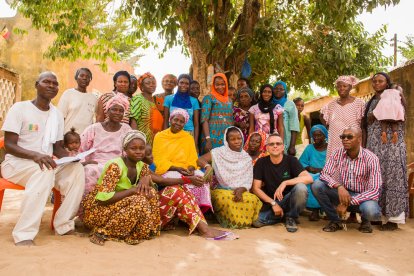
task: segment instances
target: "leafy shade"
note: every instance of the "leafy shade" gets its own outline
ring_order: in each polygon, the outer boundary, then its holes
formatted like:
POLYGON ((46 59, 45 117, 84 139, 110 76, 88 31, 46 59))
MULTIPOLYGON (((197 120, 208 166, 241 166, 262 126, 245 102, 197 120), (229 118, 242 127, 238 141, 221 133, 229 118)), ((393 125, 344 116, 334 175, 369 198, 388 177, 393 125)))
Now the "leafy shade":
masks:
POLYGON ((402 56, 408 60, 414 59, 414 36, 407 36, 407 41, 405 42, 406 46, 400 46, 398 47, 400 52, 401 52, 402 56))
POLYGON ((101 0, 86 0, 82 1, 64 0, 22 0, 14 2, 24 16, 31 18, 34 26, 56 34, 56 40, 46 55, 52 58, 93 58, 105 61, 108 57, 118 61, 124 55, 131 55, 130 47, 147 47, 155 43, 148 39, 148 31, 158 31, 160 37, 166 41, 165 50, 176 45, 183 45, 183 51, 191 55, 192 63, 193 77, 199 81, 204 95, 208 92, 207 68, 210 63, 229 73, 239 74, 246 56, 252 66, 252 81, 256 86, 270 78, 283 79, 291 86, 303 91, 309 90, 309 84, 313 81, 321 87, 332 88, 333 79, 342 74, 354 74, 361 77, 391 62, 379 52, 386 41, 383 37, 385 26, 371 36, 365 31, 361 23, 356 21, 356 16, 365 11, 370 11, 377 6, 397 4, 400 0, 228 0, 121 0, 117 1, 101 0))

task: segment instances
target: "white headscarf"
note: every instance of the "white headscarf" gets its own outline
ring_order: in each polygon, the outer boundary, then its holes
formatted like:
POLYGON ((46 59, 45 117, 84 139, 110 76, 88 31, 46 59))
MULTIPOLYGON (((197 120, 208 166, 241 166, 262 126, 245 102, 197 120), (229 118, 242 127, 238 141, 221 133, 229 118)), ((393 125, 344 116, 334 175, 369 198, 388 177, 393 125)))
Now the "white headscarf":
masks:
POLYGON ((225 130, 224 137, 224 146, 216 148, 211 151, 213 163, 213 168, 219 185, 225 188, 235 189, 240 187, 244 187, 248 190, 251 188, 253 180, 253 169, 252 160, 248 153, 243 150, 243 145, 240 152, 234 151, 230 148, 226 139, 227 133, 230 128, 236 128, 239 132, 243 140, 243 133, 239 128, 235 127, 230 127, 225 130))

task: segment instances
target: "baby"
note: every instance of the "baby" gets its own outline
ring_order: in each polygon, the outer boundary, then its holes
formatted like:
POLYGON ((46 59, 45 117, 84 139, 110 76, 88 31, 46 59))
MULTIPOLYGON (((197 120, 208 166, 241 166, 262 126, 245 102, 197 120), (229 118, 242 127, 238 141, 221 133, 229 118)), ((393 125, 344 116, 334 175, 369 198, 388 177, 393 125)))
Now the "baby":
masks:
POLYGON ((387 128, 391 126, 392 134, 392 143, 396 144, 398 140, 398 122, 405 121, 405 99, 402 90, 402 88, 397 85, 392 85, 390 89, 387 89, 382 92, 381 97, 374 110, 373 109, 373 114, 378 121, 380 121, 382 134, 381 135, 381 139, 383 144, 387 143, 387 128))
POLYGON ((69 151, 70 152, 69 156, 74 156, 78 154, 81 142, 80 135, 76 132, 75 128, 72 127, 69 131, 64 134, 64 136, 63 140, 65 149, 69 151))

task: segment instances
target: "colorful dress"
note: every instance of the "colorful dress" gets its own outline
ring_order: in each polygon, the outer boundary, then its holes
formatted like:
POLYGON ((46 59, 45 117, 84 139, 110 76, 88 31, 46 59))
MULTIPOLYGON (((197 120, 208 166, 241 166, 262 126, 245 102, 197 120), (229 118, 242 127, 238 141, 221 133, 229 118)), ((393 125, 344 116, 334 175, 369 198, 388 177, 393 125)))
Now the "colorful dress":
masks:
POLYGON ((365 107, 365 103, 361 99, 355 98, 353 102, 342 106, 339 104, 337 98, 322 108, 320 112, 321 112, 328 128, 329 141, 327 151, 327 160, 335 150, 342 147, 342 142, 339 137, 346 127, 355 127, 360 128, 361 124, 361 120, 364 114, 365 107))
POLYGON ((84 129, 86 130, 81 135, 81 142, 80 151, 83 152, 88 150, 94 147, 95 152, 85 157, 85 161, 96 161, 98 164, 89 164, 84 166, 85 172, 85 187, 84 196, 91 192, 95 186, 104 166, 106 162, 122 154, 121 145, 122 140, 126 133, 131 130, 130 126, 125 124, 121 123, 121 128, 115 132, 108 132, 102 127, 102 123, 96 123, 84 129))
MULTIPOLYGON (((268 113, 263 113, 260 109, 258 104, 252 106, 249 110, 249 112, 253 114, 255 118, 255 132, 260 132, 265 133, 267 136, 272 133, 270 133, 270 114, 268 113)), ((277 121, 278 117, 282 114, 284 110, 282 106, 280 105, 276 105, 273 110, 274 120, 275 124, 274 131, 276 133, 278 132, 277 125, 277 121)))
MULTIPOLYGON (((305 168, 310 166, 316 168, 321 169, 325 166, 327 150, 321 151, 316 150, 313 144, 309 144, 304 151, 299 159, 299 161, 302 165, 305 168)), ((308 197, 306 205, 307 208, 311 208, 316 209, 321 208, 317 200, 313 194, 311 188, 311 183, 307 185, 308 193, 308 197)), ((310 173, 314 181, 319 179, 320 173, 310 173)))
MULTIPOLYGON (((404 139, 405 135, 405 126, 404 122, 398 122, 397 135, 398 133, 398 140, 396 144, 390 142, 383 144, 381 140, 381 135, 382 131, 380 121, 376 120, 371 124, 367 125, 367 144, 366 148, 373 152, 379 159, 381 169, 382 183, 382 188, 379 203, 382 209, 382 213, 388 221, 396 223, 405 223, 405 220, 409 213, 408 177, 407 170, 407 159, 406 144, 404 139)), ((372 112, 379 100, 375 98, 369 102, 368 108, 368 112, 372 112)), ((392 128, 387 128, 387 136, 392 138, 392 128)))
POLYGON ((146 135, 147 139, 147 144, 152 145, 154 137, 156 133, 162 130, 163 124, 163 117, 160 111, 158 110, 156 104, 148 100, 141 94, 140 94, 131 98, 131 117, 134 118, 137 124, 137 130, 142 131, 146 135))
MULTIPOLYGON (((132 100, 127 96, 122 93, 111 91, 113 92, 106 93, 99 97, 99 100, 102 104, 104 112, 105 120, 108 120, 107 111, 108 110, 106 105, 109 100, 117 94, 123 95, 126 99, 127 97, 128 101, 132 100)), ((124 115, 122 121, 122 123, 128 124, 129 126, 130 120, 130 109, 126 110, 125 109, 124 115)))
POLYGON ((241 130, 243 134, 244 141, 247 141, 249 130, 249 115, 250 115, 249 111, 247 111, 243 109, 236 106, 233 106, 233 114, 234 122, 240 123, 244 122, 246 124, 246 128, 241 130))
MULTIPOLYGON (((201 123, 207 120, 209 124, 210 138, 211 139, 213 148, 215 148, 223 145, 223 135, 226 128, 233 125, 233 114, 232 103, 230 99, 225 103, 218 101, 214 96, 210 95, 206 95, 203 99, 202 104, 202 110, 201 123)), ((204 132, 202 135, 202 148, 204 153, 205 140, 204 132)))
MULTIPOLYGON (((257 218, 263 204, 257 196, 249 192, 253 182, 253 169, 252 160, 245 150, 238 152, 231 150, 226 140, 223 146, 216 148, 211 151, 213 168, 219 186, 211 192, 215 215, 221 226, 227 228, 248 228, 257 218), (237 202, 233 201, 234 196, 233 191, 239 187, 243 187, 247 190, 242 195, 243 201, 237 202)), ((239 130, 241 135, 241 130, 239 130)))
POLYGON ((169 95, 165 97, 164 102, 164 107, 168 107, 169 109, 169 113, 171 114, 174 109, 178 108, 182 108, 186 110, 189 115, 189 119, 187 123, 185 124, 184 129, 186 131, 191 132, 189 133, 194 132, 194 128, 195 128, 193 120, 193 115, 196 110, 200 110, 200 106, 199 105, 198 100, 193 97, 189 97, 192 106, 191 108, 177 107, 173 105, 173 102, 175 94, 173 95, 169 95))
POLYGON ((93 192, 89 193, 82 202, 84 210, 84 216, 83 220, 86 226, 91 229, 91 234, 100 234, 106 239, 111 239, 119 241, 123 241, 129 244, 135 244, 139 243, 143 240, 147 240, 159 235, 160 231, 160 222, 159 199, 155 188, 151 189, 152 197, 148 198, 142 195, 138 194, 126 197, 114 203, 107 205, 99 204, 112 198, 118 192, 126 190, 136 186, 139 180, 143 177, 150 174, 148 166, 141 161, 136 164, 137 176, 136 182, 133 185, 127 175, 128 169, 121 157, 108 161, 103 172, 93 192))
MULTIPOLYGON (((171 166, 180 167, 187 169, 190 165, 197 169, 197 162, 198 157, 195 145, 194 138, 186 131, 182 130, 177 133, 173 133, 170 128, 167 129, 156 134, 154 140, 153 149, 154 163, 156 167, 156 173, 163 176, 165 178, 181 178, 182 175, 176 171, 169 171, 171 166)), ((189 184, 184 185, 192 192, 196 199, 198 206, 205 212, 212 208, 209 183, 204 183, 204 186, 199 187, 189 184)), ((194 174, 202 176, 204 175, 200 170, 196 170, 194 174)))

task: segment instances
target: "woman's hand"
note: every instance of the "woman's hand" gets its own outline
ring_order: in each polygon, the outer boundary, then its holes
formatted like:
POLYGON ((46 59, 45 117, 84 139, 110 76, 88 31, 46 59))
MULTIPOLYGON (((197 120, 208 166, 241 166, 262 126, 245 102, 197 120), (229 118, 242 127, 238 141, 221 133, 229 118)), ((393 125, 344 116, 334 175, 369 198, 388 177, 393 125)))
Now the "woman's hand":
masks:
POLYGON ((199 187, 203 186, 204 183, 203 178, 204 177, 193 175, 191 176, 187 176, 188 179, 190 179, 192 185, 199 187))
POLYGON ((195 167, 193 166, 189 166, 187 169, 188 173, 188 176, 190 176, 194 175, 195 171, 195 167))
POLYGON ((236 188, 233 192, 234 197, 233 200, 235 202, 243 202, 243 193, 247 191, 247 189, 243 187, 238 187, 240 188, 236 188))
POLYGON ((209 165, 208 165, 206 170, 204 174, 206 175, 207 173, 208 177, 205 180, 206 182, 211 183, 212 181, 213 171, 212 173, 213 167, 209 165))
POLYGON ((153 196, 151 184, 151 176, 148 175, 141 178, 136 188, 136 193, 139 194, 146 196, 148 198, 152 198, 153 196))
POLYGON ((93 160, 89 160, 91 161, 87 161, 80 163, 84 166, 91 164, 98 164, 98 162, 93 160))
POLYGON ((212 142, 210 138, 208 139, 206 139, 205 150, 207 151, 211 151, 213 147, 212 146, 212 142))

